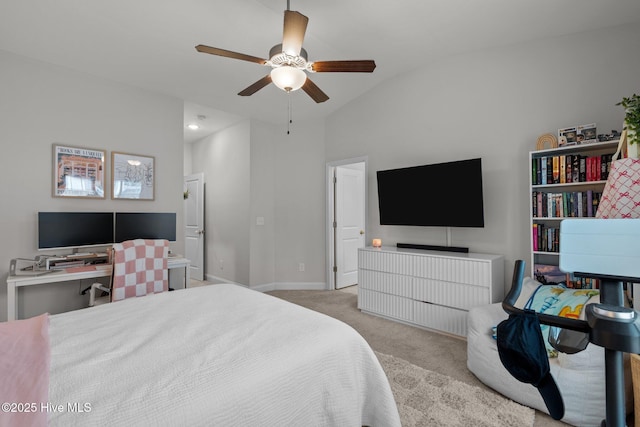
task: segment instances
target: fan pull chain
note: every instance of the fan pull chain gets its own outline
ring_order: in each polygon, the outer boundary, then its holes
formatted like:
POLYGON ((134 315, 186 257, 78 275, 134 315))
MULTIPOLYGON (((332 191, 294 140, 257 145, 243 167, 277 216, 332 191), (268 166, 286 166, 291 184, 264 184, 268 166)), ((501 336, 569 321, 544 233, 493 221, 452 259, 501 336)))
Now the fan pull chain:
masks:
POLYGON ((292 123, 292 110, 291 93, 289 92, 287 92, 288 104, 288 110, 287 129, 287 135, 291 134, 290 133, 290 126, 292 123))

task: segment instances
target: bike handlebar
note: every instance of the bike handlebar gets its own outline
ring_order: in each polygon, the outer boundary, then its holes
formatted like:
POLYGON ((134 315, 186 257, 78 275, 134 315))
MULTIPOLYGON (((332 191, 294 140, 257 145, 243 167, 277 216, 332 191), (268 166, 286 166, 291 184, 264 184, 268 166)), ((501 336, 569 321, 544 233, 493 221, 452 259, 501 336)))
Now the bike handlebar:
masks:
MULTIPOLYGON (((525 263, 523 260, 516 260, 514 267, 514 271, 511 288, 505 297, 502 303, 502 307, 508 314, 521 314, 525 311, 516 307, 515 304, 522 290, 522 283, 524 275, 525 263)), ((586 321, 562 317, 540 313, 536 313, 540 323, 552 326, 588 333, 591 329, 586 321)))

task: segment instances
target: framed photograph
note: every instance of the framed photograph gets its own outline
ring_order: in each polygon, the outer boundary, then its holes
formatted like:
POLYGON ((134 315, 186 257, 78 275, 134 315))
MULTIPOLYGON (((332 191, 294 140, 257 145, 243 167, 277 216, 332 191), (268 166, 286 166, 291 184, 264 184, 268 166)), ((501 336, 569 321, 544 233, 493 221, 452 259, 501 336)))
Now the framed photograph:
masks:
POLYGON ((154 200, 155 157, 132 154, 116 152, 112 152, 112 160, 111 158, 112 171, 111 175, 112 179, 111 191, 112 191, 112 199, 154 200))
POLYGON ((105 198, 105 163, 106 151, 94 149, 53 144, 53 197, 95 198, 105 198))
POLYGON ((567 274, 561 271, 558 266, 554 265, 540 264, 534 264, 534 275, 536 280, 543 284, 554 283, 566 282, 567 274))

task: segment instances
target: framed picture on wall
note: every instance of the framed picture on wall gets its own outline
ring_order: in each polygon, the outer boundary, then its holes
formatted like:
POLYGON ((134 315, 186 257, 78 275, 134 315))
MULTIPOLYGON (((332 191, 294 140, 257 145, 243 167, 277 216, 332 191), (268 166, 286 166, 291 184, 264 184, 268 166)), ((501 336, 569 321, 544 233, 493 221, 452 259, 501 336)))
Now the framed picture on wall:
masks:
POLYGON ((106 151, 89 148, 76 147, 58 144, 53 144, 53 197, 95 198, 105 198, 105 163, 106 151))
POLYGON ((112 179, 111 191, 112 191, 112 199, 154 200, 155 157, 116 152, 112 152, 112 160, 111 158, 112 171, 111 175, 112 179))

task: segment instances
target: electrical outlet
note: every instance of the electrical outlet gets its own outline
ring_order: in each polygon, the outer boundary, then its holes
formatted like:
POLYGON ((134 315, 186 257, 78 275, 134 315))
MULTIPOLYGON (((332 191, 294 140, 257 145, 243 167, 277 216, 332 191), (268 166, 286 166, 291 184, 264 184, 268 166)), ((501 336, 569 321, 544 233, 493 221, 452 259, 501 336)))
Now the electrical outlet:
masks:
POLYGON ((305 270, 305 264, 303 263, 299 263, 299 272, 304 272, 305 270))

